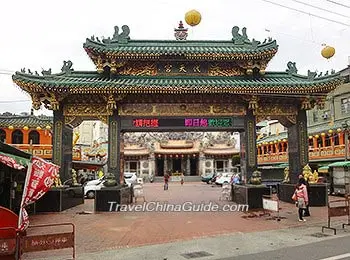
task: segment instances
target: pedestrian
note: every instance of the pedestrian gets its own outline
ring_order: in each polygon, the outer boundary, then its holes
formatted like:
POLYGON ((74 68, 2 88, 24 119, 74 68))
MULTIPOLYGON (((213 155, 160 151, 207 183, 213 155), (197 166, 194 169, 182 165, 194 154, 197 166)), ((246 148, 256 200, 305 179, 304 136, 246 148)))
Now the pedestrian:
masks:
POLYGON ((181 185, 185 184, 184 183, 184 175, 185 174, 181 173, 181 185))
POLYGON ((297 208, 298 206, 298 213, 299 221, 305 221, 307 220, 303 218, 303 213, 308 203, 308 196, 306 188, 307 187, 303 184, 298 183, 296 187, 295 191, 292 197, 292 198, 296 203, 297 208))
POLYGON ((164 178, 164 190, 168 190, 168 185, 169 179, 170 177, 168 173, 165 173, 164 178))
MULTIPOLYGON (((310 200, 310 187, 309 183, 302 174, 301 176, 300 174, 299 179, 299 183, 305 185, 306 187, 308 197, 310 200)), ((309 203, 307 203, 306 206, 304 213, 304 217, 308 217, 310 216, 309 203)))

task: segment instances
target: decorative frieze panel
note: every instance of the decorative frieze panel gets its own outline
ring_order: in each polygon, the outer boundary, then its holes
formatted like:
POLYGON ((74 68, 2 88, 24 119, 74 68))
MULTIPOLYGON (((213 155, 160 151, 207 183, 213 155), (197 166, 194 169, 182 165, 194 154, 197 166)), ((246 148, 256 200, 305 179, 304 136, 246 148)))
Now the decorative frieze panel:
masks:
POLYGON ((168 104, 122 104, 119 108, 119 115, 124 116, 192 116, 205 115, 228 116, 241 116, 246 114, 246 110, 243 105, 233 104, 216 104, 212 105, 208 104, 188 104, 184 103, 176 104, 172 104, 166 103, 168 104))
POLYGON ((259 104, 259 105, 256 109, 254 115, 255 113, 258 122, 262 121, 268 118, 268 117, 273 118, 283 117, 287 119, 290 123, 295 124, 296 124, 296 118, 298 111, 297 107, 292 105, 293 104, 259 104))
POLYGON ((75 125, 75 123, 79 124, 82 118, 83 119, 95 119, 100 120, 107 124, 108 120, 108 116, 112 115, 113 111, 112 110, 107 108, 108 107, 104 104, 68 104, 64 106, 63 110, 63 114, 65 118, 65 124, 70 124, 75 125))

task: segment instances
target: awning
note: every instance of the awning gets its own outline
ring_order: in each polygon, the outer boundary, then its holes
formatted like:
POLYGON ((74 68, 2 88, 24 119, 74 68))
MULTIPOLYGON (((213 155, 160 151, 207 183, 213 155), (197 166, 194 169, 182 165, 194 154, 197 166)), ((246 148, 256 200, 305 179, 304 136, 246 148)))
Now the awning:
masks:
POLYGON ((318 169, 319 174, 320 173, 327 174, 329 169, 329 168, 328 164, 327 166, 323 166, 319 168, 318 169))
POLYGON ((327 165, 330 167, 350 167, 350 161, 342 161, 340 162, 334 162, 334 163, 327 165))
POLYGON ((270 165, 266 165, 258 166, 259 169, 283 169, 290 166, 289 165, 288 163, 281 163, 283 164, 270 165))
POLYGON ((29 159, 28 159, 18 156, 6 153, 0 152, 0 163, 2 163, 8 166, 9 167, 19 170, 21 170, 27 167, 29 163, 29 159))

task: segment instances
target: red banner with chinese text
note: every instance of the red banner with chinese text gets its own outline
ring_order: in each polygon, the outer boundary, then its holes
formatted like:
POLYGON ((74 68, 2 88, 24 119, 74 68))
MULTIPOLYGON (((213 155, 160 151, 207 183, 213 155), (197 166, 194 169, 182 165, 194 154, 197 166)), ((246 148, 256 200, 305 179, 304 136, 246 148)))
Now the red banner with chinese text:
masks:
POLYGON ((25 209, 25 207, 33 203, 43 196, 51 187, 54 183, 54 179, 58 177, 59 166, 56 165, 38 157, 33 156, 30 163, 28 167, 25 184, 23 192, 20 212, 19 217, 19 222, 18 226, 19 230, 23 231, 28 227, 29 223, 28 215, 25 209))

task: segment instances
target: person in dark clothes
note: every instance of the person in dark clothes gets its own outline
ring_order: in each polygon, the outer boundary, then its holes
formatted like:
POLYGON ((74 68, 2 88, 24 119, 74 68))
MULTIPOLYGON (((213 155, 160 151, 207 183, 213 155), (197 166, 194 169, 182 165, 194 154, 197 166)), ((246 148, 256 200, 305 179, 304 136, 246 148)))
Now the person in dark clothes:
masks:
MULTIPOLYGON (((302 184, 304 184, 306 187, 309 200, 310 202, 310 186, 308 181, 306 180, 305 179, 303 175, 300 175, 299 178, 299 182, 297 183, 302 184)), ((310 215, 309 206, 309 202, 308 204, 307 202, 306 207, 304 211, 304 217, 309 217, 310 215)))

